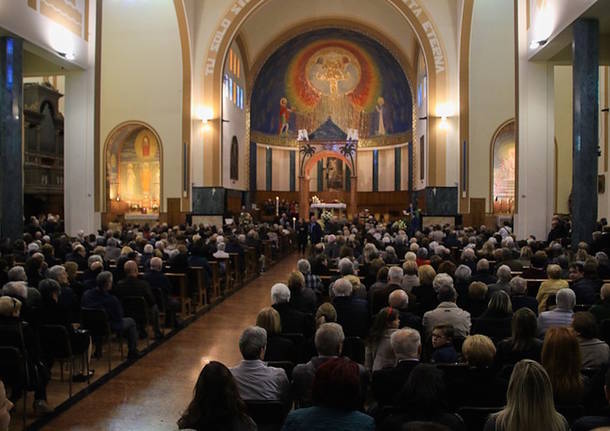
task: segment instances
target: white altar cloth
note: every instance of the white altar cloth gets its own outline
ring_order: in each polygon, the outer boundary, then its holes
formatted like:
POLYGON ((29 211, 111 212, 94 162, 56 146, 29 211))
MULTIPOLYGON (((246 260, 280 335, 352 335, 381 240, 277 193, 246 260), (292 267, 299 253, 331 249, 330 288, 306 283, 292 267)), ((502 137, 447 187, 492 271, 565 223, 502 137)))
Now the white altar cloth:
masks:
POLYGON ((315 203, 310 205, 310 208, 315 209, 320 209, 324 210, 325 209, 346 209, 346 204, 344 203, 315 203))

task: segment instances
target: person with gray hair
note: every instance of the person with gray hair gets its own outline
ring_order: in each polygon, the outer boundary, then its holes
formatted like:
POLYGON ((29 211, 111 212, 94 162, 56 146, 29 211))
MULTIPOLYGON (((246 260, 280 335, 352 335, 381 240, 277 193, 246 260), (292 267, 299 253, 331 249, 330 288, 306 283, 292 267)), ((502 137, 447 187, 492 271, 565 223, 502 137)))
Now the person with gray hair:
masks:
POLYGON ((441 288, 453 288, 453 280, 450 275, 449 275, 445 273, 439 273, 434 277, 432 285, 434 289, 437 293, 439 292, 441 288))
POLYGON ((531 309, 536 316, 538 313, 538 301, 533 297, 527 295, 527 282, 524 278, 517 276, 511 279, 509 283, 510 291, 509 293, 514 313, 521 308, 526 308, 531 309))
MULTIPOLYGON (((318 355, 311 358, 309 362, 296 365, 292 373, 292 389, 294 398, 297 404, 298 408, 309 407, 312 403, 312 390, 315 374, 319 367, 328 361, 341 355, 345 336, 343 329, 338 323, 324 323, 318 329, 315 334, 315 344, 318 355)), ((361 389, 363 396, 363 400, 369 379, 369 374, 363 366, 358 364, 361 381, 361 389)))
POLYGON ((27 282, 27 276, 24 267, 20 266, 15 266, 11 268, 10 268, 7 275, 8 277, 8 281, 23 281, 27 282))
POLYGON ((59 300, 58 305, 66 311, 64 312, 71 314, 70 318, 74 318, 76 319, 79 312, 80 304, 78 298, 72 288, 70 287, 68 275, 64 267, 60 265, 55 265, 47 270, 47 278, 57 281, 60 285, 59 300))
POLYGON ((352 261, 348 258, 343 258, 339 260, 338 267, 340 275, 341 276, 350 275, 354 274, 354 266, 352 261))
POLYGON ((332 304, 335 308, 337 313, 337 322, 342 326, 346 336, 357 336, 364 338, 368 334, 370 318, 368 300, 358 297, 352 296, 353 287, 350 281, 344 278, 340 278, 332 285, 332 304))
POLYGON ((439 304, 434 310, 429 311, 424 314, 422 322, 423 327, 427 336, 431 334, 434 327, 443 324, 449 324, 453 326, 455 331, 456 336, 465 337, 469 335, 471 327, 471 318, 470 313, 458 307, 456 303, 457 293, 455 289, 451 286, 442 286, 437 293, 439 304))
POLYGON ((310 262, 306 259, 299 259, 297 262, 297 267, 298 271, 302 273, 305 279, 305 287, 313 290, 316 294, 318 298, 322 295, 323 285, 321 278, 317 275, 311 273, 311 266, 310 262))
POLYGON ((540 338, 543 338, 547 330, 553 327, 559 327, 563 326, 568 327, 571 325, 574 313, 573 310, 576 303, 576 296, 573 290, 569 288, 561 288, 556 294, 556 308, 549 311, 541 312, 538 318, 538 334, 540 338))
POLYGON ((389 295, 396 290, 402 290, 402 282, 404 273, 402 268, 398 266, 393 266, 389 268, 388 275, 388 280, 387 284, 382 285, 375 289, 371 289, 369 292, 369 302, 371 315, 375 315, 380 310, 388 304, 389 295))
POLYGON ((598 324, 599 324, 606 319, 610 319, 610 283, 606 283, 602 285, 600 292, 600 297, 601 301, 591 307, 589 311, 594 315, 598 324))
POLYGON ((415 314, 408 311, 409 303, 409 296, 403 289, 397 289, 390 293, 388 300, 389 306, 397 310, 398 310, 400 323, 399 328, 409 327, 419 331, 422 329, 421 318, 415 314))
POLYGON ((165 319, 166 327, 173 327, 175 328, 183 326, 177 317, 177 313, 180 309, 180 302, 171 296, 171 284, 168 278, 163 272, 163 262, 161 258, 157 257, 151 257, 149 264, 149 270, 144 273, 143 280, 147 282, 153 294, 160 309, 164 309, 165 313, 165 319))
POLYGON ((239 347, 243 360, 236 366, 230 369, 238 388, 241 399, 249 401, 278 401, 287 402, 289 398, 290 386, 286 373, 283 369, 267 366, 262 360, 265 354, 267 339, 267 334, 264 328, 256 326, 250 326, 243 331, 239 339, 239 347))
MULTIPOLYGON (((137 331, 134 319, 130 317, 124 317, 124 313, 123 308, 118 298, 109 293, 113 286, 113 275, 108 271, 103 271, 96 277, 96 288, 87 290, 83 295, 81 302, 81 307, 91 309, 104 310, 107 315, 111 330, 115 333, 119 333, 126 337, 128 348, 128 360, 136 360, 140 355, 137 349, 137 331)), ((101 340, 96 340, 96 357, 101 357, 102 347, 101 340)))
POLYGON ((287 285, 283 283, 275 283, 271 289, 271 300, 272 306, 280 315, 281 326, 283 333, 298 333, 303 334, 307 337, 313 335, 314 327, 314 322, 312 316, 296 309, 290 302, 291 292, 287 285))
POLYGON ((371 387, 375 400, 382 406, 388 406, 392 405, 396 397, 401 390, 408 379, 411 372, 420 362, 421 348, 421 337, 417 330, 410 328, 405 328, 394 331, 390 337, 390 343, 396 359, 396 365, 375 371, 372 375, 371 387))
POLYGON ((496 272, 497 282, 488 286, 488 297, 490 297, 496 292, 501 290, 505 292, 510 295, 511 288, 509 283, 512 277, 512 275, 510 267, 506 265, 502 265, 498 267, 496 272))
POLYGON ((482 258, 477 262, 476 267, 476 271, 473 275, 471 281, 479 281, 489 285, 493 284, 497 282, 496 276, 491 273, 490 263, 486 258, 482 258))

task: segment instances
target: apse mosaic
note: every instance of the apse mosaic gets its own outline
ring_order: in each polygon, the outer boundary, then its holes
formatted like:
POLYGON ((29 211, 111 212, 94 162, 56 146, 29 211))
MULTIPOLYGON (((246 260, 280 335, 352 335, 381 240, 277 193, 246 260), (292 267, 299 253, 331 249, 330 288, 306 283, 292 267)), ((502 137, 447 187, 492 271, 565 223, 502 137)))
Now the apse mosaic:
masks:
POLYGON ((160 200, 160 147, 154 134, 145 128, 130 134, 122 139, 118 139, 108 148, 107 157, 107 176, 108 196, 115 206, 122 206, 125 213, 138 213, 143 214, 158 213, 160 200))
POLYGON ((515 135, 515 124, 512 122, 502 128, 497 134, 493 144, 493 212, 510 214, 514 213, 515 193, 515 174, 516 158, 515 135))
POLYGON ((386 48, 365 35, 353 31, 338 29, 323 29, 303 34, 287 42, 271 55, 261 70, 254 85, 251 107, 251 122, 253 131, 271 135, 296 137, 298 129, 305 129, 310 133, 329 119, 343 130, 357 129, 361 138, 405 133, 412 129, 412 98, 408 83, 402 68, 386 48))

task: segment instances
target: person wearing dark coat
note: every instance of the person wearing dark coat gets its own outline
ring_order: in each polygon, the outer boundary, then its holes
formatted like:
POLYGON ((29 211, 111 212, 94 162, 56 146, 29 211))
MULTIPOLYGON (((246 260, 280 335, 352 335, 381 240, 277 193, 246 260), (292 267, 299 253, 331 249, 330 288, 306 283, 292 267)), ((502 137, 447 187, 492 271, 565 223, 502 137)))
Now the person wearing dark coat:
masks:
MULTIPOLYGON (((129 317, 124 317, 123 309, 118 298, 110 293, 113 283, 113 278, 111 272, 105 271, 98 275, 96 280, 97 284, 96 288, 85 291, 82 298, 81 304, 83 308, 102 309, 106 312, 111 329, 115 332, 122 333, 127 338, 128 350, 128 359, 134 359, 140 356, 137 347, 137 331, 135 321, 129 317)), ((101 340, 96 340, 96 353, 101 356, 101 340)))
POLYGON ((308 237, 308 226, 304 219, 301 219, 296 226, 297 237, 299 250, 300 254, 304 255, 307 247, 308 237))
POLYGON ((422 332, 422 321, 421 317, 411 312, 407 311, 409 306, 409 296, 403 289, 396 289, 389 295, 388 302, 389 306, 399 311, 399 319, 400 321, 399 328, 403 328, 407 327, 422 332))
POLYGON ((394 367, 383 368, 372 373, 371 388, 375 399, 380 406, 390 406, 394 404, 396 397, 404 385, 413 369, 420 363, 419 359, 421 351, 421 339, 418 331, 410 328, 406 328, 395 332, 391 335, 391 346, 397 362, 394 367))
POLYGON ((337 322, 341 325, 346 336, 356 336, 364 339, 367 335, 369 331, 369 323, 370 319, 368 303, 366 300, 352 296, 353 286, 347 279, 339 279, 333 285, 332 289, 334 297, 332 303, 337 313, 337 322))
POLYGON ((166 326, 171 327, 179 327, 180 323, 177 318, 176 314, 180 308, 180 302, 171 296, 171 284, 167 276, 162 271, 163 262, 161 258, 153 257, 150 262, 150 268, 144 275, 143 280, 148 283, 157 303, 157 306, 165 311, 166 319, 166 326))
POLYGON ((294 341, 289 338, 282 336, 281 318, 278 312, 272 307, 264 307, 258 314, 256 320, 256 326, 260 327, 266 330, 267 334, 267 346, 265 352, 264 361, 288 361, 296 363, 298 359, 298 349, 302 346, 297 346, 294 341))
POLYGON ((538 313, 538 301, 533 297, 527 295, 527 284, 526 280, 520 277, 514 277, 510 282, 510 287, 511 293, 510 293, 513 312, 515 312, 522 308, 527 308, 533 311, 536 316, 538 313))
POLYGON ((316 310, 317 300, 315 292, 311 289, 305 289, 305 279, 302 273, 298 271, 293 271, 288 278, 288 287, 290 290, 290 300, 289 302, 292 307, 306 314, 314 314, 316 310))
POLYGON ((471 333, 476 334, 481 334, 486 335, 496 342, 510 336, 511 332, 512 312, 512 307, 509 295, 503 291, 497 291, 492 295, 487 308, 479 318, 473 320, 471 333))
POLYGON ((315 216, 312 216, 310 220, 309 229, 309 237, 312 245, 316 245, 316 244, 320 243, 323 235, 323 232, 321 227, 319 223, 317 223, 316 218, 315 216))
MULTIPOLYGON (((160 329, 159 316, 159 309, 155 298, 148 283, 146 281, 138 279, 138 267, 136 261, 129 261, 125 263, 124 269, 126 277, 118 283, 116 290, 116 295, 122 300, 128 297, 144 297, 151 314, 152 323, 156 338, 162 338, 163 334, 160 329)), ((146 338, 146 328, 138 328, 141 336, 146 338)))
POLYGON ((576 304, 585 304, 590 305, 596 302, 596 290, 599 291, 599 287, 601 287, 597 281, 591 278, 585 276, 585 272, 584 265, 579 262, 574 262, 569 267, 569 277, 572 281, 571 287, 576 295, 576 304))
POLYGON ((303 334, 305 338, 310 337, 313 333, 314 328, 313 317, 296 309, 289 303, 290 299, 290 290, 284 283, 277 283, 272 287, 271 291, 272 307, 279 313, 282 327, 282 333, 296 333, 303 334))

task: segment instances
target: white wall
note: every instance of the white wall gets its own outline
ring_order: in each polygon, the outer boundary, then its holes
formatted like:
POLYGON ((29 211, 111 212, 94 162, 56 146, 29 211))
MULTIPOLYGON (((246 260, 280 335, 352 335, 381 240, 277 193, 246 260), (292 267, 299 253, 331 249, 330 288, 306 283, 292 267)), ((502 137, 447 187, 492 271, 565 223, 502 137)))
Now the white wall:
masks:
POLYGON ((102 146, 113 128, 125 121, 141 121, 150 125, 160 136, 163 149, 162 195, 161 212, 165 211, 167 198, 182 197, 182 136, 181 129, 182 91, 182 71, 181 48, 177 20, 173 3, 169 1, 148 2, 144 8, 141 2, 111 2, 103 2, 100 135, 102 146))
POLYGON ((518 211, 515 217, 515 232, 519 240, 533 234, 540 239, 546 238, 553 213, 554 199, 554 101, 553 66, 528 61, 528 48, 526 26, 525 0, 519 0, 518 26, 519 30, 519 87, 518 91, 519 97, 519 149, 518 171, 519 179, 518 211))
POLYGON ((492 211, 492 206, 489 200, 490 171, 490 146, 493 135, 500 125, 515 116, 514 38, 513 3, 509 1, 475 1, 473 10, 470 45, 469 78, 469 152, 469 193, 471 198, 486 198, 487 211, 492 211))
MULTIPOLYGON (((94 123, 95 69, 95 31, 92 31, 88 41, 89 45, 87 52, 87 68, 83 70, 70 70, 65 74, 64 115, 64 206, 65 228, 67 233, 73 235, 82 230, 86 233, 95 232, 101 225, 100 214, 94 211, 94 123)), ((89 29, 95 28, 95 1, 90 3, 89 29)))
POLYGON ((223 186, 230 189, 247 190, 249 178, 246 167, 247 157, 247 151, 249 148, 249 142, 246 142, 246 117, 245 113, 246 101, 246 67, 244 64, 242 55, 237 45, 234 41, 231 46, 233 54, 238 57, 240 64, 240 72, 239 77, 230 72, 229 63, 230 59, 228 54, 225 61, 223 77, 227 73, 232 79, 236 81, 244 93, 243 98, 244 103, 242 108, 232 101, 227 97, 223 97, 223 110, 222 119, 229 122, 222 122, 222 170, 223 186), (230 153, 232 140, 232 136, 236 136, 238 140, 238 181, 230 179, 230 153))
POLYGON ((572 66, 555 66, 554 71, 554 101, 555 137, 557 144, 557 165, 558 171, 556 176, 557 180, 556 189, 556 213, 569 214, 568 201, 572 186, 572 160, 573 122, 572 75, 572 66))

